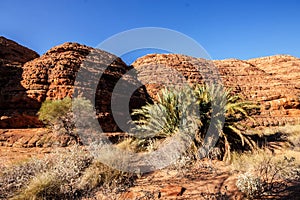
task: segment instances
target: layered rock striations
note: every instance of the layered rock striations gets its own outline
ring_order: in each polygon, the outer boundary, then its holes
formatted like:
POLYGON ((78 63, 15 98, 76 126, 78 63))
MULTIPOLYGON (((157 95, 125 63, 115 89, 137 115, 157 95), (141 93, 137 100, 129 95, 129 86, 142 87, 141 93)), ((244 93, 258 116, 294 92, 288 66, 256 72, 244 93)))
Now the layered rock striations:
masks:
POLYGON ((157 93, 165 84, 157 84, 158 80, 153 80, 156 77, 165 77, 164 82, 168 82, 170 75, 158 69, 162 64, 168 68, 174 69, 183 74, 186 79, 192 83, 206 82, 211 78, 215 78, 214 74, 209 76, 210 73, 215 73, 215 71, 210 72, 207 67, 216 68, 225 87, 232 89, 235 93, 239 93, 244 99, 261 103, 261 112, 255 116, 256 122, 249 125, 256 127, 282 125, 290 123, 300 123, 300 90, 299 86, 300 66, 300 59, 290 56, 274 56, 263 58, 253 59, 246 61, 234 59, 230 59, 217 61, 213 61, 214 67, 211 61, 206 61, 202 59, 173 54, 153 54, 142 57, 136 60, 132 65, 136 68, 141 71, 139 78, 145 80, 145 74, 142 69, 149 74, 152 73, 151 77, 153 84, 146 84, 147 90, 151 96, 155 97, 157 93), (206 77, 205 81, 202 77, 206 77))
POLYGON ((170 84, 201 83, 211 81, 218 81, 242 96, 246 100, 254 101, 261 103, 261 112, 255 116, 256 123, 251 125, 255 127, 283 125, 289 123, 300 123, 300 59, 291 56, 281 55, 245 60, 232 59, 211 61, 177 54, 150 54, 136 60, 131 66, 127 66, 121 59, 107 52, 75 43, 65 43, 52 48, 40 57, 37 53, 10 40, 0 36, 0 128, 38 127, 42 125, 38 120, 37 113, 43 101, 47 99, 61 99, 67 96, 82 96, 94 102, 98 120, 102 129, 106 132, 122 131, 114 119, 120 119, 124 125, 131 119, 126 111, 140 107, 150 100, 148 94, 154 99, 159 91, 164 86, 170 84), (112 104, 116 109, 113 117, 112 104))
MULTIPOLYGON (((22 67, 20 79, 16 80, 23 90, 23 95, 24 93, 28 101, 18 100, 10 101, 10 105, 14 102, 23 108, 15 108, 23 114, 23 109, 32 110, 31 117, 37 120, 37 112, 44 100, 48 99, 52 100, 64 98, 68 96, 72 97, 74 92, 74 86, 79 68, 84 76, 78 84, 78 92, 84 93, 78 97, 85 97, 94 102, 96 111, 102 130, 106 132, 120 131, 119 126, 115 123, 111 108, 112 93, 117 82, 121 79, 125 88, 131 88, 140 85, 134 74, 129 75, 125 75, 131 68, 126 65, 121 59, 107 52, 75 43, 64 43, 64 44, 54 47, 40 57, 25 63, 22 67), (98 70, 103 72, 101 77, 96 73, 98 70)), ((139 86, 133 94, 129 101, 124 103, 127 110, 137 108, 145 104, 147 97, 145 89, 139 86)), ((41 125, 36 122, 25 120, 22 124, 15 126, 15 124, 3 124, 1 127, 19 127, 41 125)), ((127 94, 116 94, 117 97, 126 99, 127 94)), ((125 113, 118 113, 120 119, 125 113)), ((125 117, 126 124, 129 119, 125 117)))
POLYGON ((31 124, 38 125, 41 123, 34 117, 36 101, 28 97, 26 93, 26 89, 20 83, 22 79, 23 69, 23 64, 40 56, 37 53, 27 48, 22 46, 11 40, 7 39, 3 37, 0 37, 0 127, 26 127, 31 124))
MULTIPOLYGON (((215 63, 219 69, 226 86, 232 88, 232 87, 239 88, 242 96, 248 100, 258 102, 261 104, 261 111, 260 115, 255 116, 256 120, 255 126, 272 126, 300 123, 300 89, 297 85, 297 79, 291 78, 287 78, 288 75, 284 72, 288 71, 289 67, 283 62, 276 62, 273 64, 280 65, 280 70, 276 71, 277 75, 266 69, 274 67, 268 62, 266 62, 266 58, 260 58, 255 60, 261 64, 257 65, 253 60, 245 61, 231 59, 220 61, 215 61, 215 63)), ((273 56, 269 58, 275 59, 279 57, 284 58, 288 58, 291 56, 273 56)), ((293 70, 294 75, 291 76, 299 76, 299 72, 293 70)), ((299 59, 293 58, 298 61, 298 69, 300 66, 299 59)))
POLYGON ((214 66, 213 62, 204 59, 191 57, 189 56, 173 54, 150 54, 143 57, 137 59, 132 65, 138 72, 138 77, 141 82, 145 85, 149 94, 153 99, 157 99, 157 93, 164 87, 170 85, 170 86, 179 85, 187 85, 195 83, 206 82, 221 82, 218 78, 218 70, 214 66))

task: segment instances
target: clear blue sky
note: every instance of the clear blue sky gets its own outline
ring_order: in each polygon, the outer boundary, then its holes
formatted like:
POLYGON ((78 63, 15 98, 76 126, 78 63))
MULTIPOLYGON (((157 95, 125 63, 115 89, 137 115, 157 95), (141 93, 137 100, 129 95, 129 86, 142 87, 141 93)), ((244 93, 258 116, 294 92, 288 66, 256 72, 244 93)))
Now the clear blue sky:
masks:
POLYGON ((300 58, 300 1, 296 0, 208 0, 204 1, 198 0, 185 0, 181 1, 171 0, 97 0, 25 0, 0 0, 0 34, 32 49, 41 54, 45 53, 50 47, 69 41, 82 43, 94 47, 102 41, 115 34, 129 29, 141 27, 162 27, 172 29, 183 33, 193 38, 204 47, 213 59, 236 58, 242 59, 279 54, 289 54, 300 58))

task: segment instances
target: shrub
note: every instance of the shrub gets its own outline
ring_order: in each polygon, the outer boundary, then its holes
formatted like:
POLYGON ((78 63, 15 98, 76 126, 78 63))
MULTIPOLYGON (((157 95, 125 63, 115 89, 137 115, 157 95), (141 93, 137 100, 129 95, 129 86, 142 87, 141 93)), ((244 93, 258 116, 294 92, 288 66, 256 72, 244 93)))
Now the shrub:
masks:
POLYGON ((135 178, 133 174, 119 171, 101 163, 86 151, 79 146, 73 146, 70 148, 61 150, 47 155, 41 159, 35 159, 19 165, 4 169, 0 176, 0 198, 7 199, 78 199, 92 192, 95 188, 100 187, 107 190, 114 190, 114 192, 123 191, 128 187, 131 186, 135 178))
POLYGON ((259 198, 282 195, 283 192, 287 192, 287 188, 295 181, 299 183, 300 179, 300 161, 297 157, 289 156, 287 155, 294 155, 288 151, 281 155, 272 156, 271 154, 266 153, 262 151, 258 151, 253 154, 247 153, 249 154, 234 155, 232 167, 238 171, 243 172, 238 178, 236 184, 239 190, 241 190, 247 197, 252 198, 259 198))
POLYGON ((51 125, 53 126, 61 121, 65 120, 65 119, 71 110, 72 102, 71 98, 69 97, 67 97, 61 100, 47 100, 43 102, 41 107, 38 113, 39 117, 39 119, 47 124, 51 125))
POLYGON ((294 156, 289 158, 285 156, 279 160, 280 159, 277 159, 269 158, 265 160, 257 166, 255 170, 258 172, 258 176, 259 176, 263 184, 263 194, 279 194, 283 192, 287 188, 289 183, 296 180, 299 181, 300 179, 300 165, 296 164, 294 156))
POLYGON ((262 191, 262 184, 260 178, 256 176, 249 172, 239 175, 237 180, 236 185, 240 191, 244 193, 247 197, 248 198, 255 198, 259 196, 262 191))
MULTIPOLYGON (((39 119, 52 128, 55 133, 62 134, 68 134, 78 140, 78 137, 75 130, 75 120, 78 119, 77 122, 84 116, 88 117, 93 114, 93 107, 90 101, 83 98, 76 98, 72 100, 69 96, 61 100, 47 100, 43 102, 41 107, 38 113, 39 119), (76 115, 82 115, 77 119, 72 109, 76 109, 76 115)), ((87 121, 89 120, 84 120, 87 121)))
POLYGON ((168 137, 179 131, 185 134, 190 134, 193 139, 193 146, 196 147, 203 145, 203 139, 208 130, 209 126, 214 126, 215 131, 219 132, 220 138, 218 144, 222 145, 224 160, 230 160, 230 153, 231 149, 240 149, 246 145, 251 149, 255 148, 255 143, 251 138, 243 132, 245 128, 241 121, 247 119, 253 119, 249 116, 258 109, 258 106, 250 102, 243 101, 238 95, 235 95, 219 86, 207 85, 196 85, 192 90, 189 88, 165 88, 158 96, 158 101, 153 104, 148 104, 140 109, 134 110, 132 114, 136 120, 133 121, 137 125, 133 131, 133 137, 136 144, 140 146, 148 146, 153 140, 162 139, 168 137), (225 119, 224 127, 221 127, 222 115, 225 119), (217 119, 212 123, 212 118, 217 119))

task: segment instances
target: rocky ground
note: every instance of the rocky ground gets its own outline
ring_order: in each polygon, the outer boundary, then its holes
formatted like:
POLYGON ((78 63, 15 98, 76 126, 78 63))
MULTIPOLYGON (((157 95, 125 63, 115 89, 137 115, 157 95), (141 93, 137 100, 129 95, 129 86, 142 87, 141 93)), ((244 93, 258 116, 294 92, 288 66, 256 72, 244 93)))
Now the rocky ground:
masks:
MULTIPOLYGON (((116 193, 99 190, 92 193, 89 198, 84 198, 85 200, 100 199, 245 199, 242 194, 237 188, 236 183, 239 173, 232 168, 230 164, 218 160, 204 159, 196 163, 176 164, 163 169, 144 174, 140 174, 132 186, 125 191, 116 193)), ((48 154, 55 152, 60 149, 67 148, 60 145, 65 144, 66 138, 62 137, 56 137, 46 129, 42 128, 36 128, 34 129, 1 129, 0 136, 1 145, 0 148, 0 167, 7 167, 20 164, 28 161, 32 159, 41 158, 48 154)), ((280 143, 276 144, 281 148, 271 149, 267 151, 273 151, 273 157, 276 154, 280 155, 287 147, 280 143)), ((299 190, 300 183, 296 183, 296 185, 292 185, 290 189, 294 194, 287 199, 298 199, 294 196, 299 190)), ((295 146, 294 150, 298 152, 299 148, 295 146)), ((300 160, 300 157, 295 158, 300 160)), ((67 145, 73 145, 71 143, 67 145)))
POLYGON ((220 161, 215 161, 203 160, 193 167, 182 169, 168 169, 160 170, 150 174, 145 175, 138 179, 135 186, 129 189, 129 191, 124 194, 122 194, 120 198, 129 199, 135 199, 149 197, 155 199, 206 199, 241 199, 241 194, 235 184, 237 175, 232 174, 228 166, 224 165, 224 163, 220 161))
MULTIPOLYGON (((229 167, 220 161, 203 160, 197 164, 189 167, 185 166, 178 168, 174 166, 153 172, 141 175, 132 187, 127 191, 117 195, 119 199, 167 199, 198 199, 217 198, 223 197, 237 199, 241 195, 235 185, 236 175, 231 174, 229 167)), ((20 163, 25 162, 31 159, 40 158, 47 154, 54 152, 63 147, 52 145, 51 144, 46 142, 47 145, 39 145, 39 141, 44 137, 46 129, 17 129, 13 130, 1 130, 0 137, 2 141, 0 148, 0 165, 8 167, 20 163)), ((99 199, 106 198, 110 198, 100 190, 94 194, 94 198, 99 199)), ((60 138, 56 138, 52 137, 52 144, 55 140, 59 143, 63 143, 60 138)))

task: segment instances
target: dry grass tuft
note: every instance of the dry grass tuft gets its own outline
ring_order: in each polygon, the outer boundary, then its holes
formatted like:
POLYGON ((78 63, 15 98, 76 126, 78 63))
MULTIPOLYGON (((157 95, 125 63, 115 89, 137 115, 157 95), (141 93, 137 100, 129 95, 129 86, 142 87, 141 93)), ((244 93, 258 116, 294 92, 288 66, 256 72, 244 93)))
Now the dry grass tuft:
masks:
POLYGON ((128 187, 132 185, 134 179, 134 175, 129 173, 123 172, 112 168, 98 161, 94 161, 84 172, 83 175, 80 180, 79 185, 78 187, 82 190, 87 191, 91 191, 97 187, 101 186, 107 188, 114 190, 122 191, 126 189, 126 187, 128 187))
POLYGON ((86 151, 79 146, 75 146, 68 149, 61 150, 50 154, 41 159, 34 159, 9 168, 4 168, 0 175, 0 199, 24 200, 45 199, 78 199, 87 195, 92 192, 97 188, 101 187, 102 189, 117 192, 126 190, 127 187, 132 185, 135 177, 131 174, 122 172, 103 164, 98 161, 86 151))
POLYGON ((56 199, 60 197, 59 195, 61 194, 60 187, 62 183, 61 182, 55 174, 51 173, 44 173, 36 176, 31 180, 26 188, 18 195, 14 196, 11 200, 23 200, 44 199, 50 199, 48 198, 56 199))
POLYGON ((275 155, 270 152, 271 151, 266 151, 263 149, 259 149, 253 152, 241 153, 243 154, 239 153, 236 152, 232 153, 232 160, 231 165, 230 165, 232 170, 238 172, 244 172, 255 169, 259 164, 264 162, 267 160, 271 159, 274 164, 284 160, 285 157, 290 158, 295 158, 295 162, 294 160, 295 165, 300 165, 300 152, 295 151, 291 150, 285 150, 280 154, 275 155))
POLYGON ((244 193, 247 198, 255 198, 274 197, 280 195, 288 195, 292 191, 288 191, 289 187, 300 184, 300 152, 295 151, 287 149, 282 151, 280 154, 273 154, 269 151, 265 151, 261 149, 251 153, 238 154, 233 152, 232 159, 231 169, 235 172, 241 173, 237 181, 237 187, 244 193))

